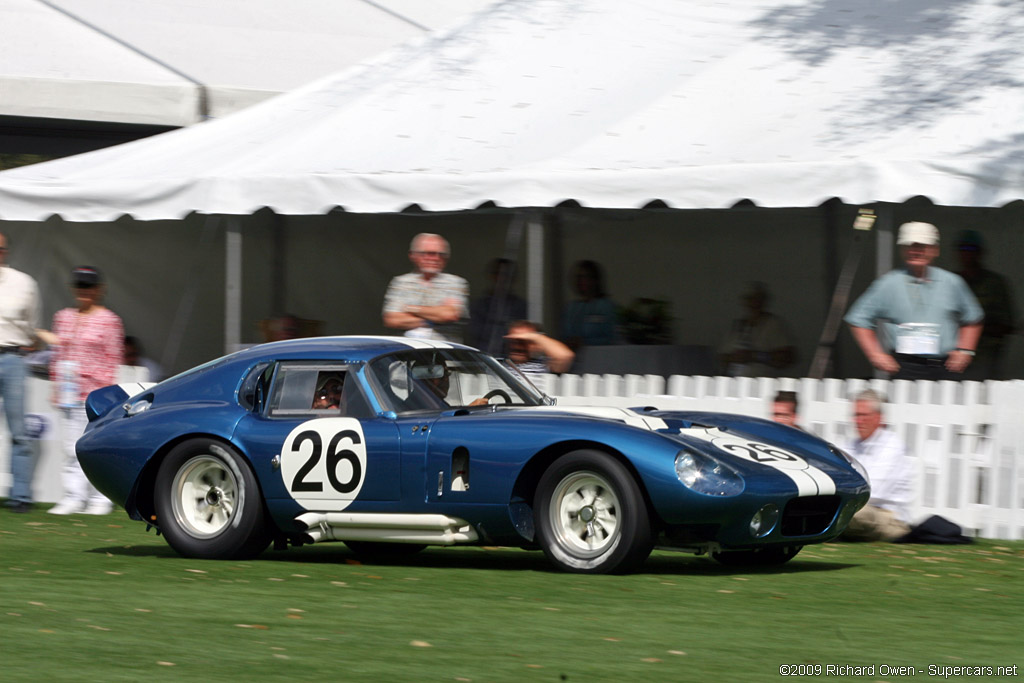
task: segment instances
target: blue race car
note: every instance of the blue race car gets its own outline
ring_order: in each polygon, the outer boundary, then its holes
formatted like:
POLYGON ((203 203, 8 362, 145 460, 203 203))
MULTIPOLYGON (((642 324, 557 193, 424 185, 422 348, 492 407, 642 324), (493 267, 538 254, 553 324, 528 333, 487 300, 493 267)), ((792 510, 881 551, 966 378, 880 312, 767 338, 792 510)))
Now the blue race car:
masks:
POLYGON ((792 558, 803 546, 836 538, 870 495, 866 473, 849 455, 811 434, 756 418, 716 413, 557 406, 510 365, 461 345, 390 337, 330 337, 269 343, 229 355, 152 386, 111 386, 91 393, 86 404, 90 424, 76 446, 83 470, 100 491, 125 507, 131 517, 156 527, 178 553, 189 557, 226 559, 256 556, 273 541, 278 548, 339 539, 359 554, 374 555, 413 553, 428 545, 486 544, 542 549, 554 566, 569 572, 625 572, 639 567, 655 546, 705 553, 729 564, 779 564, 792 558))

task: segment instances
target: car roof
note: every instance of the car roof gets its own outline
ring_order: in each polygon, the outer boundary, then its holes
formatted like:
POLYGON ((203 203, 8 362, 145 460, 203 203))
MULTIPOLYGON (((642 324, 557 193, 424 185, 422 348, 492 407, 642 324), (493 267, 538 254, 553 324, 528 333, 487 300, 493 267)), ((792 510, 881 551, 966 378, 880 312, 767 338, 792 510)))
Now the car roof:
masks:
POLYGON ((262 358, 289 359, 336 359, 354 362, 365 361, 387 353, 413 349, 471 349, 471 347, 452 343, 392 336, 333 336, 295 339, 271 342, 252 347, 236 354, 234 358, 240 361, 262 358))

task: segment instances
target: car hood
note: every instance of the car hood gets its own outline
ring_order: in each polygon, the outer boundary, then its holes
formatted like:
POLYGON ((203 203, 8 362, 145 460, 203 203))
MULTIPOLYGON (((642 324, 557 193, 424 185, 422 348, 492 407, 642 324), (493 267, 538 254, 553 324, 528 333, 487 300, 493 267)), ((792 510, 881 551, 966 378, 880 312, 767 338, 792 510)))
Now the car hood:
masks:
POLYGON ((624 423, 631 426, 652 431, 658 431, 669 429, 669 425, 663 418, 653 415, 646 415, 635 410, 615 407, 591 406, 575 406, 553 405, 513 409, 517 415, 527 414, 550 415, 564 414, 568 416, 577 417, 583 416, 624 423))
POLYGON ((846 480, 850 476, 860 479, 846 459, 835 446, 812 434, 763 419, 735 414, 693 411, 661 411, 651 408, 626 409, 613 407, 570 406, 559 405, 520 409, 514 412, 550 416, 563 415, 567 418, 587 417, 599 420, 616 422, 634 428, 648 431, 726 462, 739 472, 753 473, 768 467, 792 479, 802 495, 835 492, 834 479, 846 480))

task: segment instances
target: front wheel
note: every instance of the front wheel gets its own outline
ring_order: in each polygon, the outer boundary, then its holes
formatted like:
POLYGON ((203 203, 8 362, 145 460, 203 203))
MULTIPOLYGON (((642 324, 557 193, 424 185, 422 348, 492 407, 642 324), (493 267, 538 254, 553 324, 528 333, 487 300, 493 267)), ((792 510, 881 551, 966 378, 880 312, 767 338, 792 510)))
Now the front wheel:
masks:
POLYGON ((653 535, 645 501, 638 485, 630 471, 614 457, 600 451, 578 450, 557 459, 543 474, 536 490, 534 510, 538 540, 548 559, 561 570, 579 573, 623 573, 635 569, 649 556, 653 546, 653 535))
POLYGON ((798 554, 803 546, 789 546, 779 547, 773 546, 759 549, 732 551, 719 551, 712 554, 715 560, 726 566, 744 566, 748 567, 767 566, 777 566, 786 563, 798 554))
POLYGON ((186 441, 173 448, 160 467, 156 478, 154 499, 158 525, 171 547, 183 556, 207 559, 242 559, 256 556, 266 548, 270 541, 261 498, 255 477, 242 456, 227 444, 211 439, 200 438, 186 441))

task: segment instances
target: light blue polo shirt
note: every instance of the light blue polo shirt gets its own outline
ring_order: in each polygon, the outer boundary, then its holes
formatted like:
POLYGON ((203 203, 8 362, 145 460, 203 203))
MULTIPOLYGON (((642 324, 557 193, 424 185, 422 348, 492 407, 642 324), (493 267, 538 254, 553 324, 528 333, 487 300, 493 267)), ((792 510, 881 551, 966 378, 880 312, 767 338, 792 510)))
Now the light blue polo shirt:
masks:
POLYGON ((965 325, 980 323, 984 317, 983 310, 962 278, 954 273, 935 267, 929 267, 924 281, 915 278, 904 268, 893 270, 874 281, 849 310, 844 320, 852 326, 877 330, 875 322, 881 322, 880 340, 888 352, 892 353, 899 325, 909 323, 924 323, 937 325, 939 335, 939 355, 944 356, 957 347, 959 328, 965 325))

